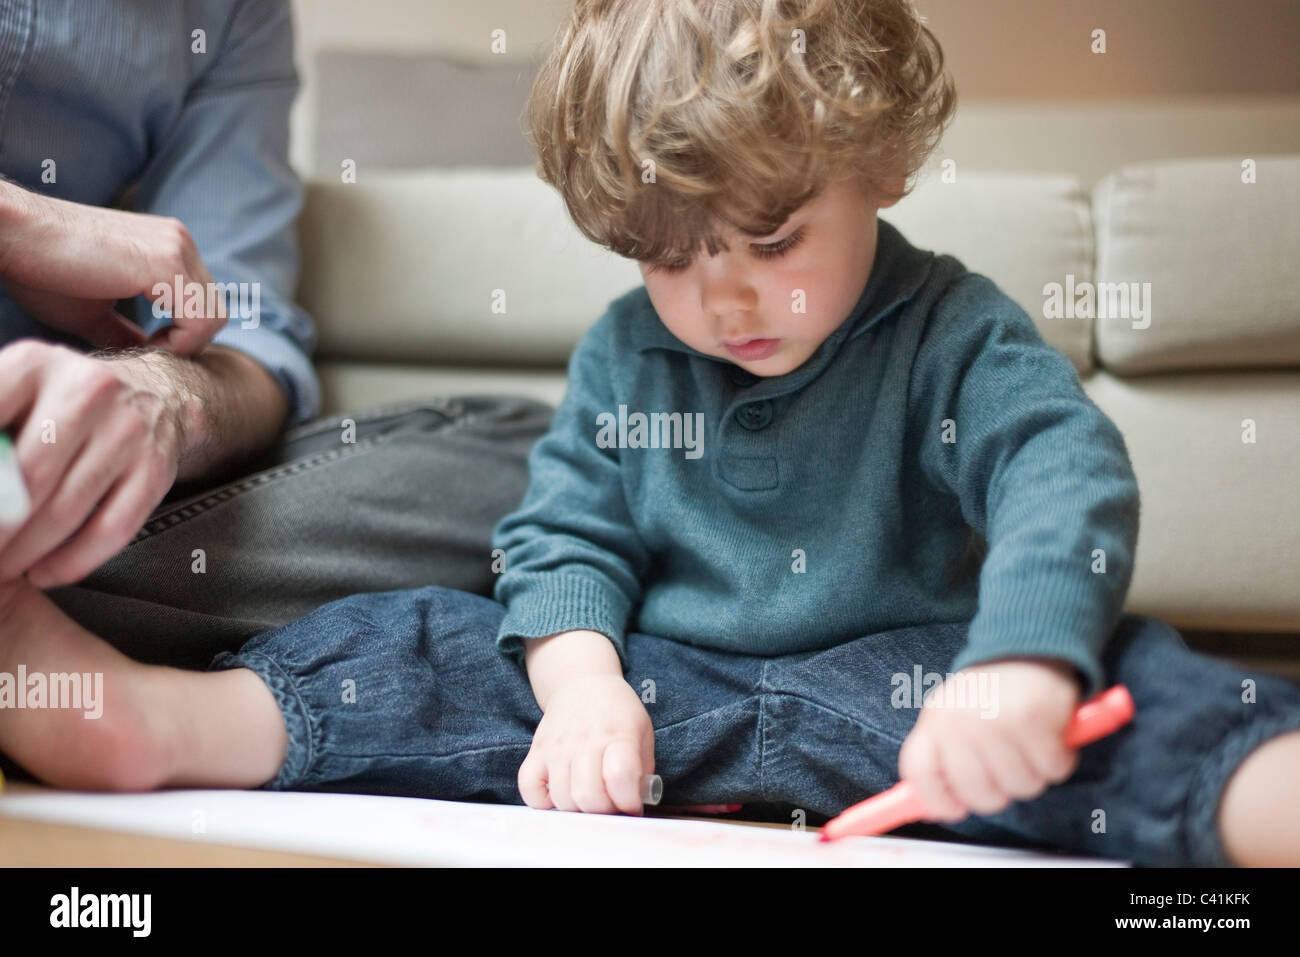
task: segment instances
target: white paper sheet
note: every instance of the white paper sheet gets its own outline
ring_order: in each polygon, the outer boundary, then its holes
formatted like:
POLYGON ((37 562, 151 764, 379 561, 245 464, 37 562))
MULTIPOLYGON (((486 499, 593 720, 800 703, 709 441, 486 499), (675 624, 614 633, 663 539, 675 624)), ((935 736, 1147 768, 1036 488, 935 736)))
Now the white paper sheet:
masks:
POLYGON ((293 852, 374 863, 426 866, 801 866, 876 867, 953 866, 1125 866, 1125 862, 1046 855, 1008 849, 887 837, 851 838, 828 844, 818 843, 816 832, 740 825, 736 823, 539 811, 524 807, 343 794, 222 790, 177 790, 135 795, 117 795, 70 792, 0 794, 0 814, 177 839, 293 852))

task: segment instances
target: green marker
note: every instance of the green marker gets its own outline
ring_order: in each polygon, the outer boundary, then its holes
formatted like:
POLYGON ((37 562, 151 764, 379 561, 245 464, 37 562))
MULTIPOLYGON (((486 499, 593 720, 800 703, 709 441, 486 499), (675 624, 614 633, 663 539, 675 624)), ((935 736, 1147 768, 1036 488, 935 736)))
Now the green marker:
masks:
POLYGON ((30 503, 10 438, 5 432, 0 432, 0 526, 14 526, 22 523, 29 515, 30 503))

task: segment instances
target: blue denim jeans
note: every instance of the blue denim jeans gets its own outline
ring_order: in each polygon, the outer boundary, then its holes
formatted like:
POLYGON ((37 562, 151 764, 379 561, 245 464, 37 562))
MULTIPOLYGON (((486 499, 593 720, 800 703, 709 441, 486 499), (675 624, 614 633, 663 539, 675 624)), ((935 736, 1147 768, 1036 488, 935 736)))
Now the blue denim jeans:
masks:
MULTIPOLYGON (((505 609, 489 598, 440 586, 417 590, 364 594, 337 601, 212 659, 211 670, 248 667, 265 681, 282 709, 289 737, 287 759, 267 789, 323 790, 521 804, 515 779, 541 715, 524 672, 496 649, 494 638, 505 609)), ((646 634, 629 634, 627 680, 645 701, 655 729, 656 771, 664 778, 664 805, 737 803, 804 810, 811 824, 896 783, 898 752, 919 714, 915 707, 896 707, 896 675, 913 676, 915 665, 944 675, 965 641, 966 624, 934 624, 869 635, 822 651, 767 658, 713 651, 646 634)), ((1030 801, 1014 802, 1000 813, 925 827, 934 836, 1121 859, 1148 866, 1230 866, 1215 826, 1218 801, 1236 766, 1266 739, 1300 727, 1300 688, 1277 676, 1247 673, 1233 665, 1190 650, 1176 630, 1155 618, 1124 615, 1103 657, 1109 683, 1124 683, 1136 702, 1136 717, 1124 729, 1082 749, 1074 776, 1030 801), (1243 681, 1254 681, 1254 703, 1243 702, 1243 681)))

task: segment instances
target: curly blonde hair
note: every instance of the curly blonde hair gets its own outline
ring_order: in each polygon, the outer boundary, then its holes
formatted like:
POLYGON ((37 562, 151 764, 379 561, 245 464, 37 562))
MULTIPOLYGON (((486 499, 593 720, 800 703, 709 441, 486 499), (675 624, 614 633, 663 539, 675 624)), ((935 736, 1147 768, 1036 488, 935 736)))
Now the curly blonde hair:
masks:
POLYGON ((527 135, 538 155, 538 175, 559 191, 575 224, 590 240, 628 258, 655 263, 692 258, 702 241, 712 256, 725 247, 714 227, 718 220, 747 235, 768 236, 833 180, 853 175, 869 192, 896 199, 906 194, 955 111, 955 91, 938 42, 908 0, 576 0, 535 80, 526 112, 527 135), (902 179, 902 192, 886 185, 902 179))

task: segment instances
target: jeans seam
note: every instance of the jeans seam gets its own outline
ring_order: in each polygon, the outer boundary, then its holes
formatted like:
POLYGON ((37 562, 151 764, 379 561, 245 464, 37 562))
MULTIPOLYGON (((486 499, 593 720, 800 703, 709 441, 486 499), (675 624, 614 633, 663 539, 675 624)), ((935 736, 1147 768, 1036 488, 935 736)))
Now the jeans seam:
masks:
POLYGON ((676 728, 694 721, 709 717, 723 711, 737 709, 753 700, 757 705, 757 710, 761 715, 762 703, 761 695, 756 694, 745 698, 741 698, 677 720, 666 724, 655 725, 653 730, 656 734, 660 732, 676 728))
POLYGON ((485 411, 482 415, 461 406, 456 406, 456 415, 450 417, 446 425, 446 429, 464 428, 482 421, 491 421, 494 410, 485 411))
MULTIPOLYGON (((362 453, 388 441, 392 437, 385 433, 365 438, 356 443, 316 453, 246 476, 157 513, 147 520, 126 548, 176 527, 207 512, 212 508, 257 488, 315 469, 346 457, 362 453)), ((425 399, 375 408, 362 415, 337 417, 302 426, 286 434, 287 441, 335 429, 347 418, 370 421, 428 408, 444 416, 443 429, 463 425, 472 417, 463 405, 453 399, 425 399)))
POLYGON ((460 749, 445 753, 423 752, 417 754, 368 751, 357 753, 336 751, 332 753, 334 757, 367 759, 374 758, 387 758, 404 759, 415 758, 424 759, 429 758, 446 759, 512 749, 528 751, 531 747, 530 743, 519 743, 517 744, 502 744, 460 749))
POLYGON ((809 697, 790 691, 773 691, 769 694, 778 695, 808 704, 821 710, 838 717, 880 738, 897 743, 901 749, 903 740, 840 710, 826 705, 809 697))
POLYGON ((389 436, 381 435, 368 438, 351 446, 325 451, 264 471, 229 484, 178 507, 169 509, 147 520, 127 548, 181 525, 207 512, 214 507, 253 490, 317 468, 348 456, 356 455, 386 441, 389 436))

